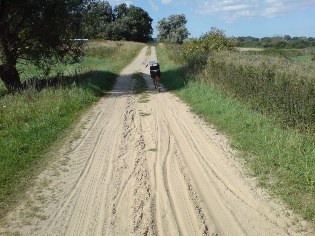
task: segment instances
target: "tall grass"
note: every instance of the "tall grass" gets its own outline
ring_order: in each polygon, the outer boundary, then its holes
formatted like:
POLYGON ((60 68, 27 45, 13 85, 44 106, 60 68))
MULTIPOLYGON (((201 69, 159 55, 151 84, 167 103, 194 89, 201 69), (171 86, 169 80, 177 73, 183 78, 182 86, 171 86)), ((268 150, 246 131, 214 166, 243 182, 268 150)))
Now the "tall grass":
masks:
POLYGON ((44 159, 45 153, 50 146, 64 135, 74 122, 79 118, 83 111, 92 105, 112 87, 119 72, 137 55, 144 44, 128 42, 89 42, 89 48, 86 55, 80 63, 68 66, 62 65, 56 65, 61 68, 53 68, 50 75, 59 82, 52 87, 42 79, 43 75, 38 71, 33 72, 31 65, 23 70, 22 77, 24 81, 31 77, 40 77, 45 86, 42 86, 40 91, 30 88, 18 94, 11 95, 6 94, 3 89, 0 98, 0 214, 1 218, 15 202, 31 182, 30 180, 40 166, 44 159))
POLYGON ((287 59, 291 59, 291 58, 305 55, 305 50, 299 49, 276 49, 268 48, 270 49, 266 49, 256 52, 257 54, 269 56, 276 56, 281 57, 287 59))
MULTIPOLYGON (((313 136, 307 136, 288 128, 284 129, 275 119, 254 111, 249 107, 247 103, 236 97, 229 92, 225 92, 222 88, 213 83, 209 83, 211 73, 200 72, 189 79, 184 77, 182 65, 173 61, 169 55, 173 54, 169 47, 159 46, 157 49, 157 54, 161 64, 163 83, 167 88, 174 90, 177 95, 190 105, 193 111, 215 126, 222 132, 228 135, 231 141, 231 145, 239 151, 240 156, 246 160, 246 165, 252 174, 257 177, 259 185, 269 190, 271 194, 283 200, 290 208, 315 224, 315 140, 313 136), (185 84, 182 80, 186 80, 185 84), (173 84, 177 82, 177 86, 173 84)), ((220 67, 218 67, 215 73, 221 73, 220 67)))
POLYGON ((233 52, 222 52, 218 53, 213 53, 209 58, 202 76, 197 77, 202 81, 211 83, 249 103, 257 110, 263 113, 271 115, 275 117, 285 126, 293 127, 307 132, 315 130, 315 72, 314 68, 303 64, 291 62, 277 57, 270 57, 259 55, 252 55, 233 52))

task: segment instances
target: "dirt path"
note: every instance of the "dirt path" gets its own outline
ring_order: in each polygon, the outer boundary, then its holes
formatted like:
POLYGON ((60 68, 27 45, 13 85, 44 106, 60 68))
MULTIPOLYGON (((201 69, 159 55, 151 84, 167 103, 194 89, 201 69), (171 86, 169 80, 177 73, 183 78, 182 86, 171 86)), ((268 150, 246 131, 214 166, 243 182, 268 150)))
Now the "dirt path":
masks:
POLYGON ((151 56, 145 56, 146 48, 144 48, 134 62, 125 68, 110 96, 104 97, 80 124, 80 136, 73 134, 71 139, 64 143, 64 148, 57 153, 53 163, 39 177, 36 184, 25 197, 23 203, 8 216, 7 223, 0 228, 0 234, 17 233, 25 235, 201 235, 311 235, 303 229, 303 223, 294 219, 292 214, 268 199, 265 194, 253 187, 252 180, 242 175, 240 166, 228 146, 226 139, 193 115, 179 99, 162 89, 160 94, 155 91, 149 76, 145 77, 148 88, 148 102, 133 93, 134 82, 130 75, 137 71, 148 73, 148 69, 144 67, 148 60, 155 58, 155 51, 153 47, 151 56))

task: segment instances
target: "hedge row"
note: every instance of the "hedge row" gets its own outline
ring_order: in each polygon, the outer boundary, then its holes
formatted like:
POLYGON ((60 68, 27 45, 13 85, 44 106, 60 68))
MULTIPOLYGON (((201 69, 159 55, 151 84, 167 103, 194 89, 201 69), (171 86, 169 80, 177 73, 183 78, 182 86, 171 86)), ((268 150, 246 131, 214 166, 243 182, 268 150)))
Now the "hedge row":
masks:
POLYGON ((198 78, 204 81, 213 83, 217 86, 249 103, 258 111, 269 114, 274 114, 278 119, 282 121, 283 125, 293 127, 305 131, 315 130, 315 71, 312 67, 288 61, 284 59, 259 55, 251 55, 238 52, 215 52, 210 55, 204 68, 203 75, 198 78))

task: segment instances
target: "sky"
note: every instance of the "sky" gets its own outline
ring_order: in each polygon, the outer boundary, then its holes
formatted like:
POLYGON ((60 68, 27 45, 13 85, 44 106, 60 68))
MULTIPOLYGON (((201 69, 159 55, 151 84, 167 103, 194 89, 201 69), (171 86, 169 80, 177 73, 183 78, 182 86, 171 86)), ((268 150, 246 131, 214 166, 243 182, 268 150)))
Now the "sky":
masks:
POLYGON ((158 21, 171 15, 178 14, 185 14, 187 21, 186 27, 190 33, 190 37, 197 38, 203 34, 209 32, 213 26, 224 31, 228 37, 250 36, 259 38, 288 35, 292 36, 315 37, 315 0, 126 0, 107 0, 113 6, 124 2, 128 5, 132 4, 143 9, 148 12, 153 21, 153 37, 156 37, 158 33, 156 26, 158 21))

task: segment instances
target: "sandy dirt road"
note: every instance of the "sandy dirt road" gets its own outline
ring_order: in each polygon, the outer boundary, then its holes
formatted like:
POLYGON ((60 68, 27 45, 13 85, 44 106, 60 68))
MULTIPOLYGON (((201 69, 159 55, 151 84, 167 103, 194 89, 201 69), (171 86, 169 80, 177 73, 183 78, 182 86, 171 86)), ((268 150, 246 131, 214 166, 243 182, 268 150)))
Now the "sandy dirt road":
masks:
POLYGON ((143 68, 148 60, 156 59, 154 47, 150 56, 146 56, 145 47, 136 59, 123 71, 110 95, 101 100, 78 125, 78 131, 65 141, 62 149, 55 153, 52 163, 41 173, 33 187, 26 195, 22 204, 10 213, 0 229, 0 234, 18 233, 24 235, 199 235, 312 235, 304 228, 303 222, 296 220, 291 213, 272 201, 261 191, 254 187, 253 181, 243 175, 241 166, 234 157, 226 139, 190 112, 188 107, 177 98, 163 89, 160 94, 156 91, 148 74, 148 68, 143 68), (148 90, 148 101, 140 100, 139 95, 134 95, 134 81, 130 78, 133 72, 144 72, 148 90))

